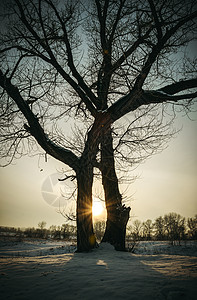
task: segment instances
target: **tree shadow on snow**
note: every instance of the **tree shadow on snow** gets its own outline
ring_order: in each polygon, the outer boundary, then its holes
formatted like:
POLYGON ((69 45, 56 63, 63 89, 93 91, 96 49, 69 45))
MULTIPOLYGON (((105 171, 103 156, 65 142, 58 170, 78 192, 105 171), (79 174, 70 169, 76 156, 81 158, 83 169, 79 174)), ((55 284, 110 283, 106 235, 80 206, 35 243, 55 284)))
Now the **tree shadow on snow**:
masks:
POLYGON ((192 257, 165 255, 138 255, 126 252, 120 252, 113 250, 111 246, 106 244, 101 245, 101 246, 89 253, 69 253, 36 257, 18 258, 3 260, 1 277, 1 299, 12 300, 22 299, 31 300, 37 299, 50 300, 87 300, 91 299, 98 300, 140 300, 147 299, 163 300, 167 299, 180 300, 194 300, 197 292, 195 266, 196 258, 192 257))

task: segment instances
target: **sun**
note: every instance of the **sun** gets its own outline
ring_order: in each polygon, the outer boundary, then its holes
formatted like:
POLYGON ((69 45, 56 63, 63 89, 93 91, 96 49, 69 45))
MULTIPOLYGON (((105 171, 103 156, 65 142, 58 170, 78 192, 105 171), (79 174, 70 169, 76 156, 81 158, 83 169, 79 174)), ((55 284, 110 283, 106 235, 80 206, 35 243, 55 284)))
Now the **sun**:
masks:
POLYGON ((94 217, 97 216, 101 215, 103 213, 104 209, 102 204, 99 200, 95 200, 93 201, 92 212, 94 217))

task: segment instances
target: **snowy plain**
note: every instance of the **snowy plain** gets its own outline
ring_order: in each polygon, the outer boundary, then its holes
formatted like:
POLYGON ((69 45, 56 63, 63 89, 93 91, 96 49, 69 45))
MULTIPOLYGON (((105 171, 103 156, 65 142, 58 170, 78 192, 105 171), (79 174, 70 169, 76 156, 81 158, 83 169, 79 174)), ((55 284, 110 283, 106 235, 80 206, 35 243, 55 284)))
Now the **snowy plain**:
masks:
POLYGON ((90 253, 75 253, 75 245, 67 242, 59 241, 25 239, 27 240, 18 241, 0 240, 0 299, 4 300, 15 299, 37 300, 41 299, 46 300, 74 300, 78 299, 83 300, 96 299, 109 300, 117 300, 121 299, 128 300, 171 299, 176 300, 182 299, 193 300, 197 300, 197 242, 192 242, 182 243, 181 246, 170 246, 168 242, 140 242, 136 248, 134 253, 115 251, 111 245, 104 243, 90 253))

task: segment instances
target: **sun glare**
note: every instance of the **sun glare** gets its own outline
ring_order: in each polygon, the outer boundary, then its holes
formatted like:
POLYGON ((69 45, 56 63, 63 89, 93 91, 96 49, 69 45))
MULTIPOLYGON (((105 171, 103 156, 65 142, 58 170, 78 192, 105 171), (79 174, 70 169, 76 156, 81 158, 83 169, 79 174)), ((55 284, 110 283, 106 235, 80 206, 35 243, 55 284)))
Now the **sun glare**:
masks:
POLYGON ((93 203, 92 210, 93 216, 98 216, 103 213, 104 208, 103 207, 102 203, 98 200, 94 200, 93 203))

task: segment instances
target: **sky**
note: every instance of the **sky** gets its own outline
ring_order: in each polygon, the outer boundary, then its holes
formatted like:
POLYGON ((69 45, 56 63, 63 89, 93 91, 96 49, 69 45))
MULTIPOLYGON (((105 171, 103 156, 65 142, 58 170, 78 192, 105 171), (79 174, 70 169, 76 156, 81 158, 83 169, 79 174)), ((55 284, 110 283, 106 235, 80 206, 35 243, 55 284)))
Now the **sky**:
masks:
MULTIPOLYGON (((131 201, 126 204, 131 206, 131 217, 130 222, 135 219, 143 221, 149 219, 153 220, 160 216, 171 212, 175 212, 185 217, 193 217, 197 212, 197 137, 197 114, 193 113, 192 119, 196 119, 196 121, 192 121, 187 118, 179 115, 175 123, 175 127, 179 128, 183 127, 181 131, 174 139, 169 142, 168 148, 161 153, 153 156, 133 171, 133 175, 138 177, 135 181, 128 185, 127 190, 127 195, 131 201)), ((47 223, 46 227, 53 225, 61 225, 65 222, 65 218, 58 212, 58 208, 53 206, 65 187, 57 185, 52 181, 54 177, 64 165, 49 157, 46 162, 44 157, 23 157, 7 167, 0 169, 0 193, 1 197, 0 204, 0 225, 4 226, 25 227, 36 227, 41 220, 47 223), (54 199, 49 197, 55 195, 54 199)), ((72 202, 64 204, 68 207, 73 205, 72 202)))
MULTIPOLYGON (((126 204, 131 206, 131 220, 136 218, 142 220, 153 219, 170 212, 175 212, 180 214, 185 217, 193 217, 197 212, 197 117, 197 113, 193 113, 190 117, 196 121, 192 121, 180 114, 178 116, 175 123, 176 128, 184 128, 174 139, 169 142, 169 146, 163 152, 152 157, 132 172, 138 178, 127 187, 127 195, 131 202, 126 204)), ((65 203, 65 201, 61 196, 60 190, 66 188, 59 184, 55 184, 53 180, 57 177, 57 173, 64 165, 48 156, 47 163, 43 157, 23 157, 7 167, 0 169, 0 225, 6 226, 25 227, 36 227, 40 221, 46 221, 48 227, 52 225, 60 225, 65 223, 65 219, 61 214, 57 212, 58 208, 54 206, 59 198, 65 203)), ((68 208, 74 205, 71 201, 65 205, 68 208)), ((191 53, 196 51, 194 49, 190 49, 191 53)), ((69 189, 68 185, 66 189, 69 189)))

